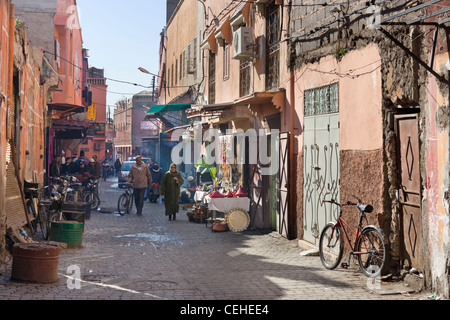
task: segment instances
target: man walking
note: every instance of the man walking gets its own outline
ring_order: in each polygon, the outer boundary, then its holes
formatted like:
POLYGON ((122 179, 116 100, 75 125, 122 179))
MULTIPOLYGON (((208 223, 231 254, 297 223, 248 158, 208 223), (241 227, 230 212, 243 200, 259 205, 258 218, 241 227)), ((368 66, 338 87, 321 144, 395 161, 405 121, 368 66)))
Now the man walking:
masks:
POLYGON ((96 154, 95 156, 94 154, 93 158, 94 162, 93 167, 94 172, 94 176, 96 179, 100 179, 102 174, 101 165, 96 154))
POLYGON ((61 173, 60 157, 59 155, 55 155, 53 160, 50 165, 49 172, 50 177, 56 178, 60 177, 61 173))
POLYGON ((147 165, 142 161, 142 156, 136 156, 136 163, 131 167, 128 178, 128 183, 133 183, 133 192, 136 206, 137 210, 137 215, 142 215, 142 213, 144 202, 144 198, 145 192, 147 185, 152 183, 152 178, 149 170, 147 165))

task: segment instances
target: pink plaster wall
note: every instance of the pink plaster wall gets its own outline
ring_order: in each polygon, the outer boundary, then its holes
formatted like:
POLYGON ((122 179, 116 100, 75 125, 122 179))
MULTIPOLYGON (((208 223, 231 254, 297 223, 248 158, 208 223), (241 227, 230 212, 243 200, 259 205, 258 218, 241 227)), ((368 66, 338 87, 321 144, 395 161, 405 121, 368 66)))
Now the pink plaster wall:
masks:
POLYGON ((76 0, 58 0, 57 5, 57 11, 54 19, 55 23, 55 37, 59 42, 61 46, 61 65, 57 70, 61 77, 62 81, 58 89, 63 91, 55 91, 53 95, 54 102, 82 105, 82 69, 83 65, 82 56, 82 45, 83 43, 80 25, 74 22, 74 11, 67 10, 76 5, 76 0), (75 76, 78 71, 78 82, 75 76), (78 64, 78 68, 74 66, 78 64))
MULTIPOLYGON (((324 57, 317 63, 299 68, 295 73, 295 110, 303 124, 304 102, 303 91, 337 82, 339 86, 340 143, 340 150, 374 150, 382 148, 383 139, 381 106, 382 106, 381 74, 380 70, 381 60, 377 46, 372 44, 360 50, 348 52, 339 62, 334 56, 324 57)), ((303 144, 299 143, 299 152, 303 144)))
MULTIPOLYGON (((449 250, 448 246, 449 240, 449 215, 448 200, 446 200, 444 192, 448 190, 449 181, 448 180, 448 148, 449 144, 448 133, 448 126, 446 131, 436 123, 439 107, 448 105, 448 96, 444 96, 441 90, 439 90, 436 79, 431 75, 429 75, 428 90, 428 114, 429 112, 427 127, 429 128, 425 143, 426 153, 426 176, 425 189, 427 208, 427 216, 428 232, 425 236, 428 243, 430 263, 431 279, 434 288, 441 287, 446 287, 443 291, 448 292, 449 288, 449 284, 445 278, 446 271, 445 271, 449 250)), ((436 69, 443 69, 449 58, 448 52, 436 57, 436 69)))

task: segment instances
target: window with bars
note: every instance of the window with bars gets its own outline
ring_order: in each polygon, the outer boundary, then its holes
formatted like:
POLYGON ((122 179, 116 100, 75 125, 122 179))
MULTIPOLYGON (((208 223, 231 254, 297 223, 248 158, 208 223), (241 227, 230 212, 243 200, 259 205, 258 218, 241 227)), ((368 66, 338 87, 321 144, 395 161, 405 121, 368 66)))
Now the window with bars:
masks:
POLYGON ((174 67, 172 63, 171 70, 171 81, 172 79, 171 83, 171 87, 174 87, 174 67))
POLYGON ((214 53, 210 52, 209 59, 208 81, 208 96, 209 104, 213 104, 215 103, 216 79, 215 68, 216 70, 216 56, 214 53))
POLYGON ((180 62, 179 75, 179 79, 181 83, 182 78, 183 62, 183 54, 180 54, 180 60, 179 58, 180 62))
POLYGON ((175 77, 174 75, 175 79, 175 85, 179 84, 178 83, 178 60, 176 60, 175 63, 175 77))
POLYGON ((194 74, 194 78, 197 78, 197 46, 198 46, 197 42, 197 38, 194 38, 193 45, 193 62, 194 74))
POLYGON ((240 64, 240 86, 239 84, 240 92, 240 97, 246 96, 246 95, 250 94, 250 61, 241 61, 240 64))
POLYGON ((268 7, 266 20, 267 19, 267 57, 266 73, 267 71, 266 80, 266 89, 269 90, 273 89, 277 89, 279 85, 279 77, 280 45, 279 41, 280 35, 280 6, 275 4, 273 1, 268 7))
POLYGON ((183 76, 181 77, 185 78, 186 76, 186 65, 187 67, 186 58, 187 58, 186 55, 186 51, 184 50, 182 54, 183 58, 183 70, 182 68, 183 76))
POLYGON ((170 67, 169 66, 167 73, 167 78, 168 76, 167 83, 169 87, 170 89, 171 87, 170 82, 171 84, 171 79, 170 75, 171 75, 170 67))
POLYGON ((230 45, 228 44, 226 44, 224 48, 223 63, 223 80, 227 80, 229 79, 230 63, 230 45))
POLYGON ((312 89, 305 90, 304 95, 304 115, 307 116, 319 115, 322 114, 335 113, 339 111, 338 90, 338 83, 334 83, 332 84, 312 89))

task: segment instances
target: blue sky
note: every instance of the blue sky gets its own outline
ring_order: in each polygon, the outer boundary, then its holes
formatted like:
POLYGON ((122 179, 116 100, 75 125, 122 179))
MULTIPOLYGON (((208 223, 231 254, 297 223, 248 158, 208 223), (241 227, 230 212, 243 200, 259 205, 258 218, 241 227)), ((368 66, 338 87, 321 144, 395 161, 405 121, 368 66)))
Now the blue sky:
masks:
MULTIPOLYGON (((159 58, 160 34, 166 24, 166 0, 133 0, 125 2, 121 0, 77 0, 83 39, 83 47, 89 50, 89 65, 96 68, 105 69, 105 77, 107 78, 139 84, 145 86, 151 86, 152 76, 140 72, 137 67, 143 67, 152 73, 158 74, 159 58)), ((108 87, 107 104, 113 106, 116 102, 146 89, 142 87, 107 80, 108 87)))

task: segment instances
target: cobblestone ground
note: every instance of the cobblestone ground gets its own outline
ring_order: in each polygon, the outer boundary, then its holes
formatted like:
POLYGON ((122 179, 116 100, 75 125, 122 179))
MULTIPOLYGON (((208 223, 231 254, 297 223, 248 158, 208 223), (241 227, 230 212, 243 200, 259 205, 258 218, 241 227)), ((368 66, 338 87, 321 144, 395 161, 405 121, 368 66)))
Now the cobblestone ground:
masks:
MULTIPOLYGON (((216 300, 407 300, 426 299, 426 293, 401 294, 407 289, 401 284, 382 284, 380 289, 370 289, 366 279, 357 268, 326 270, 317 256, 303 256, 296 240, 289 241, 273 232, 254 231, 214 233, 203 224, 189 223, 184 210, 180 211, 176 221, 170 221, 163 215, 163 206, 146 202, 143 217, 133 214, 123 217, 113 212, 92 212, 90 219, 86 221, 82 249, 60 249, 58 268, 59 282, 52 284, 37 284, 10 280, 11 260, 0 268, 0 300, 135 300, 193 300, 197 301, 216 300), (71 266, 77 266, 81 272, 80 288, 69 289, 76 282, 67 276, 73 274, 67 270, 71 266)), ((115 211, 116 203, 121 190, 111 181, 102 183, 101 195, 103 208, 109 208, 115 211)))

